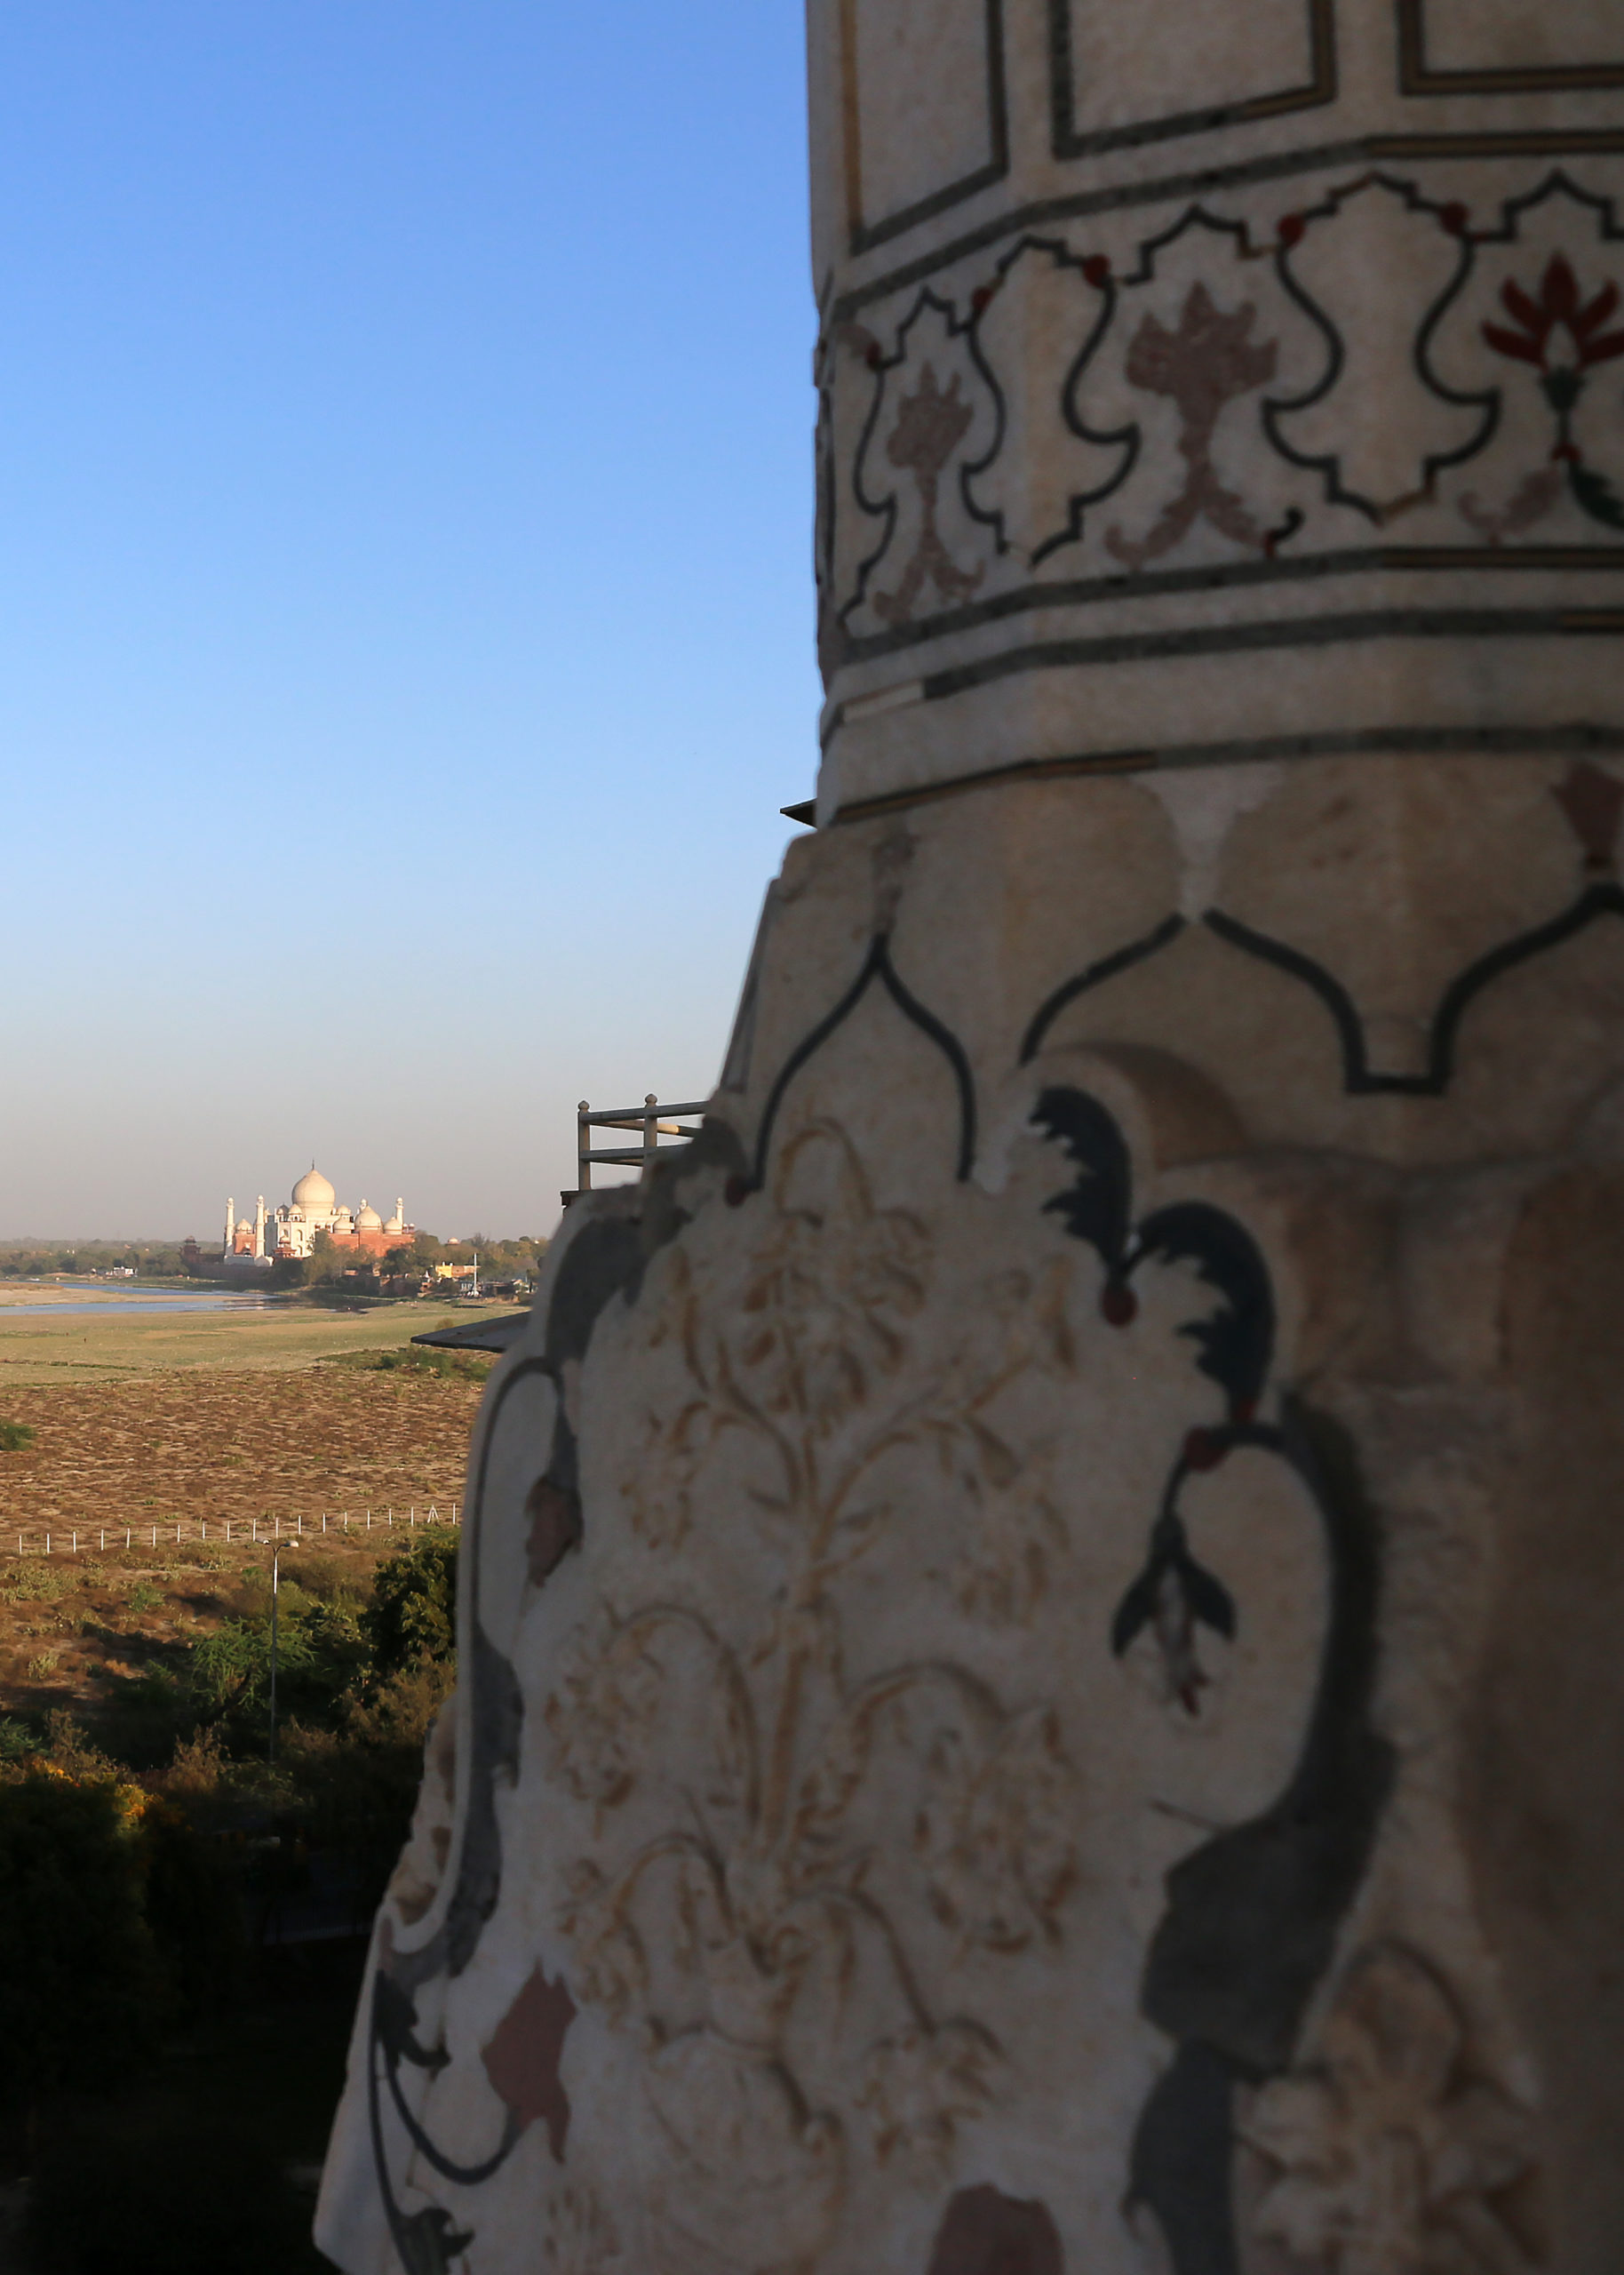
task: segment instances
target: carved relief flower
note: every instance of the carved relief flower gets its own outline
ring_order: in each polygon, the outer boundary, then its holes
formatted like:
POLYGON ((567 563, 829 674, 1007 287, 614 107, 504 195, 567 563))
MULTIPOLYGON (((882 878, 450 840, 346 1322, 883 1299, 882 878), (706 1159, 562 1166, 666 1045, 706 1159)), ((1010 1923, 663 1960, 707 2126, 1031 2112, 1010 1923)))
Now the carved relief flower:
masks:
POLYGON ((767 1413, 808 1423, 821 1434, 830 1433, 870 1400, 879 1381, 897 1373, 907 1352, 902 1323, 920 1310, 926 1291, 927 1235, 919 1222, 901 1210, 875 1211, 859 1161, 845 1136, 827 1124, 815 1124, 786 1148, 778 1182, 779 1213, 757 1253, 743 1301, 747 1327, 738 1355, 767 1413))
POLYGON ((543 2217, 542 2261, 546 2275, 607 2275, 623 2264, 620 2242, 613 2222, 593 2191, 564 2188, 549 2199, 543 2217))
POLYGON ((1039 1461, 1018 1473, 1006 1490, 991 1494, 977 1503, 972 1540, 947 1575, 959 1606, 967 1615, 998 1627, 1026 1624, 1045 1595, 1055 1564, 1069 1545, 1067 1529, 1055 1505, 1047 1465, 1039 1461))
POLYGON ((1057 1912, 1079 1877, 1073 1828, 1079 1816, 1076 1776, 1061 1746, 1056 1716, 1047 1708, 1016 1717, 988 1744, 963 1727, 941 1730, 931 1746, 926 1770, 926 1792, 915 1821, 915 1848, 925 1863, 933 1909, 968 1942, 1002 1952, 1021 1950, 1038 1934, 1054 1936, 1057 1912))
POLYGON ((595 1622, 579 1632, 564 1656, 557 1686, 547 1700, 543 1714, 551 1737, 554 1768, 569 1792, 577 1799, 602 1808, 616 1807, 632 1790, 644 1736, 660 1706, 660 1668, 605 1609, 595 1622))
POLYGON ((920 2020, 871 2048, 856 2101, 872 2124, 875 2154, 881 2165, 896 2158, 923 2178, 946 2163, 953 2149, 958 2126, 978 2118, 992 2097, 1000 2058, 995 2043, 985 2032, 967 2022, 951 2022, 935 2029, 920 2020))
POLYGON ((571 1942, 575 1957, 573 1978, 585 2003, 602 2008, 616 2022, 625 2020, 648 1988, 648 1964, 642 1944, 609 1882, 589 1859, 576 1859, 567 1870, 568 1897, 559 1914, 560 1929, 571 1942))
POLYGON ((677 1550, 684 1543, 693 1521, 695 1489, 703 1457, 715 1434, 715 1415, 708 1401, 696 1400, 686 1404, 673 1419, 650 1416, 626 1491, 633 1530, 654 1550, 677 1550))
POLYGON ((1279 2170, 1256 2215, 1258 2236, 1326 2262, 1337 2275, 1518 2275, 1530 2263, 1494 2202, 1531 2165, 1526 2118, 1498 2088, 1462 2079, 1463 2027, 1447 1992, 1425 1962, 1397 1944, 1375 1945, 1351 1964, 1324 2026, 1318 2063, 1262 2088, 1241 2132, 1279 2170))

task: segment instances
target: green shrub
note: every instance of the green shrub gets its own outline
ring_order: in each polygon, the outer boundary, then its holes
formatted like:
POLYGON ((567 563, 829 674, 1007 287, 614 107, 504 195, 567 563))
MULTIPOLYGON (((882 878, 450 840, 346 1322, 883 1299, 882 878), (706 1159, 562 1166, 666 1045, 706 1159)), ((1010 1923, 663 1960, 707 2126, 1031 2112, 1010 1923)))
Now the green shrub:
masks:
POLYGON ((150 1664, 135 1675, 106 1674, 104 1703, 97 1720, 102 1742, 118 1760, 141 1771, 153 1769, 170 1760, 177 1745, 191 1736, 198 1722, 198 1709, 190 1681, 173 1664, 150 1664))
MULTIPOLYGON (((359 1600, 351 1593, 323 1598, 312 1593, 298 1582, 287 1579, 279 1591, 275 1627, 279 1714, 285 1720, 333 1720, 344 1697, 363 1678, 369 1656, 359 1600)), ((207 1725, 222 1723, 236 1744, 263 1744, 268 1727, 273 1624, 270 1590, 261 1582, 246 1585, 239 1593, 240 1611, 191 1648, 187 1675, 196 1714, 207 1725)))
POLYGON ((21 1560, 12 1566, 4 1582, 0 1584, 0 1602, 54 1601, 78 1585, 78 1577, 70 1566, 37 1560, 21 1560))
POLYGON ((431 1723, 454 1686, 454 1670, 448 1661, 426 1660, 379 1685, 369 1701, 353 1705, 341 1733, 293 1726, 286 1733, 283 1760, 296 1789, 312 1845, 344 1857, 354 1870, 358 1910, 362 1918, 376 1909, 408 1837, 422 1776, 425 1744, 431 1723))
POLYGON ((6 2049, 4 2087, 28 2104, 57 2086, 103 2082, 128 2071, 153 2048, 159 2016, 162 1983, 144 1915, 139 1821, 129 1806, 131 1792, 107 1779, 84 1783, 43 1768, 0 1788, 0 2042, 6 2049))
POLYGON ((35 1441, 36 1432, 32 1426, 12 1421, 0 1421, 0 1451, 18 1451, 25 1449, 35 1441))
POLYGON ((220 2009, 239 1982, 246 1950, 235 1881, 220 1846, 206 1838, 171 1800, 149 1801, 141 1821, 140 1840, 145 1915, 163 1976, 171 2016, 190 2023, 220 2009))
POLYGON ((386 1680, 426 1660, 442 1662, 453 1658, 456 1648, 457 1572, 459 1534, 451 1528, 431 1527, 387 1555, 375 1571, 371 1602, 362 1615, 362 1626, 370 1645, 374 1679, 386 1680))
POLYGON ((485 1382, 495 1363, 495 1355, 481 1353, 410 1345, 381 1351, 345 1355, 328 1363, 358 1370, 402 1374, 417 1378, 485 1382))

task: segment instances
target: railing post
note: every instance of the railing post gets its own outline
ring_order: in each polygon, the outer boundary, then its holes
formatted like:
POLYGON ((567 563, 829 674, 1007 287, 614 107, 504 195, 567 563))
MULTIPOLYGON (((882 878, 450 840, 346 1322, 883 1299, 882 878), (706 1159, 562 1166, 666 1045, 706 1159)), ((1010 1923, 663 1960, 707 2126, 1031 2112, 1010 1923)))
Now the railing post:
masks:
POLYGON ((643 1152, 642 1177, 645 1183, 651 1175, 658 1144, 658 1120, 657 1094, 645 1094, 643 1124, 643 1152))
POLYGON ((577 1116, 577 1191, 584 1193, 591 1189, 591 1133, 588 1117, 590 1112, 589 1102, 584 1099, 578 1103, 577 1116))

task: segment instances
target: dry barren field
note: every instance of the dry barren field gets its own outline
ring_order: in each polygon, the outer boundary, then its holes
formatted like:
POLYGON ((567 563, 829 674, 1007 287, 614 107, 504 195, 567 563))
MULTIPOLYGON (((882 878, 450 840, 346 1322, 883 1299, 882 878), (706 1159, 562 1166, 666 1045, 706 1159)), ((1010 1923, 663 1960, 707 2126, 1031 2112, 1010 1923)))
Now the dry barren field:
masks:
POLYGON ((305 1369, 319 1357, 406 1345, 412 1336, 435 1325, 451 1323, 442 1304, 402 1304, 356 1313, 324 1312, 296 1305, 214 1312, 170 1308, 133 1312, 117 1297, 58 1286, 0 1289, 0 1419, 9 1414, 12 1385, 110 1380, 131 1375, 223 1368, 259 1372, 305 1369))
POLYGON ((367 1371, 329 1363, 292 1371, 250 1372, 227 1369, 61 1385, 0 1387, 4 1418, 32 1426, 34 1443, 0 1456, 0 1559, 20 1529, 170 1526, 302 1515, 319 1530, 320 1513, 458 1501, 479 1385, 462 1379, 367 1371))
POLYGON ((148 1656, 204 1632, 219 1615, 219 1592, 265 1561, 268 1530, 309 1553, 368 1563, 408 1537, 407 1517, 461 1503, 466 1452, 482 1384, 466 1376, 377 1369, 358 1362, 365 1352, 393 1349, 445 1315, 435 1307, 400 1307, 354 1316, 298 1313, 9 1319, 0 1311, 0 1419, 32 1428, 32 1443, 0 1455, 0 1712, 84 1704, 105 1678, 134 1672, 148 1656))

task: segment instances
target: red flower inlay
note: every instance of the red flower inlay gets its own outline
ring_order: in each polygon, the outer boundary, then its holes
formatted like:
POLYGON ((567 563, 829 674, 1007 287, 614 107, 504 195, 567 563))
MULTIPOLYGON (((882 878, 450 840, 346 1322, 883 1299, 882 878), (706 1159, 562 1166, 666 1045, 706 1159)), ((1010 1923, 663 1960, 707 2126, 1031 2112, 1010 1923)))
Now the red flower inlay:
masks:
POLYGON ((1552 793, 1584 851, 1587 867, 1594 871, 1611 872, 1624 804, 1624 785, 1614 776, 1586 762, 1572 765, 1564 779, 1552 793))
POLYGON ((1571 265, 1559 252, 1548 260, 1535 299, 1509 279, 1503 286, 1501 298, 1517 329, 1485 323, 1482 328, 1485 340, 1500 353, 1549 371, 1553 335, 1564 331, 1572 343, 1572 363, 1580 371, 1624 355, 1624 330, 1603 330, 1620 305, 1619 286, 1607 283, 1588 301, 1581 300, 1579 284, 1571 265))
POLYGON ((551 1984, 538 1963, 484 2050, 482 2061, 492 2086, 522 2128, 537 2120, 545 2123, 553 2159, 562 2163, 571 2108, 560 2075, 563 2042, 577 2010, 563 1979, 551 1984))

